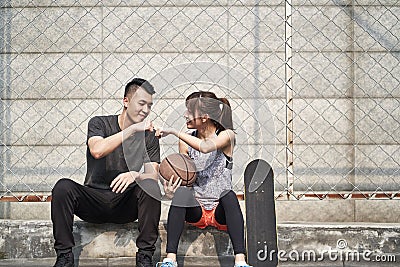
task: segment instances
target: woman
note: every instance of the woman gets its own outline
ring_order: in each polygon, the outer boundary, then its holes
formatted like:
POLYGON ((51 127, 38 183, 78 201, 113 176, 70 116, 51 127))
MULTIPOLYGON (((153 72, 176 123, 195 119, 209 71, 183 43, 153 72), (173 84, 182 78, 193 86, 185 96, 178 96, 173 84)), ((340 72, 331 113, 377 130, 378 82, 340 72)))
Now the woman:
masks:
POLYGON ((186 110, 185 115, 187 128, 195 130, 191 134, 183 133, 173 129, 159 129, 157 135, 163 137, 171 134, 179 138, 179 152, 188 154, 194 160, 197 170, 197 178, 192 189, 185 187, 180 187, 181 180, 177 179, 174 183, 172 179, 164 183, 164 189, 167 197, 172 198, 172 203, 168 214, 167 235, 167 255, 163 262, 158 263, 157 267, 177 267, 176 258, 180 236, 183 230, 185 221, 200 228, 204 228, 208 226, 213 226, 220 230, 228 231, 235 255, 235 267, 249 267, 245 260, 244 229, 243 216, 236 195, 232 190, 232 158, 235 142, 235 134, 233 130, 232 113, 229 102, 226 98, 217 98, 213 92, 200 91, 190 94, 186 99, 186 110))

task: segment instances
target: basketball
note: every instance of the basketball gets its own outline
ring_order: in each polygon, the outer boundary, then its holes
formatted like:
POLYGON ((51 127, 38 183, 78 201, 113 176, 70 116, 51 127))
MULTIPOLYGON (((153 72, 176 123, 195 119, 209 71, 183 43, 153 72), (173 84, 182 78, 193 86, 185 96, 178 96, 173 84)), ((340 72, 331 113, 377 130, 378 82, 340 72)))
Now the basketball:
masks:
POLYGON ((161 161, 159 169, 160 174, 165 180, 169 181, 172 175, 174 175, 173 183, 179 176, 182 180, 181 186, 188 186, 188 187, 192 186, 196 179, 196 167, 193 160, 189 156, 185 154, 178 153, 174 153, 169 155, 161 161))

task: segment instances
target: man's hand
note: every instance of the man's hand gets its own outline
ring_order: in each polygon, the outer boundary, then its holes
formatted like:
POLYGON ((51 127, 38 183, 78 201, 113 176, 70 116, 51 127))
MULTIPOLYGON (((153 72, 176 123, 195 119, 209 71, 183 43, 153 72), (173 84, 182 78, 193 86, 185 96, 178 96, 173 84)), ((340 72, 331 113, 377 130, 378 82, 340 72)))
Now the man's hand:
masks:
POLYGON ((122 193, 126 190, 128 186, 134 182, 139 175, 139 173, 134 171, 132 171, 130 172, 122 173, 120 174, 111 182, 110 187, 111 187, 113 192, 118 193, 122 193))
POLYGON ((148 130, 151 131, 153 131, 154 128, 153 123, 152 121, 142 121, 144 122, 137 123, 132 125, 134 128, 136 132, 140 132, 148 130))
POLYGON ((164 180, 163 186, 164 188, 165 196, 170 199, 172 199, 174 195, 174 194, 178 188, 181 185, 182 181, 183 180, 178 177, 174 183, 172 182, 174 177, 174 175, 172 175, 169 181, 164 180))
POLYGON ((124 130, 124 134, 125 138, 132 136, 137 132, 143 132, 147 130, 152 131, 154 130, 154 127, 152 121, 144 121, 142 122, 133 124, 124 130))

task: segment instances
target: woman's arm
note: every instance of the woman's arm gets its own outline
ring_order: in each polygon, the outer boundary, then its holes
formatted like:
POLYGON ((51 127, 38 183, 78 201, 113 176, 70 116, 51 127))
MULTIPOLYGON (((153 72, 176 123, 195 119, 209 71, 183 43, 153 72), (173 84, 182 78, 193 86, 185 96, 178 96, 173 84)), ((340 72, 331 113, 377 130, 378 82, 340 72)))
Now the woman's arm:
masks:
POLYGON ((188 154, 188 144, 184 142, 181 140, 179 140, 179 153, 186 154, 188 154))
MULTIPOLYGON (((178 130, 172 129, 165 129, 167 130, 160 129, 160 136, 165 136, 169 134, 172 134, 176 136, 186 144, 203 153, 208 153, 218 149, 223 150, 228 147, 233 147, 234 142, 235 134, 232 130, 227 130, 221 131, 219 135, 213 138, 205 139, 201 139, 195 136, 193 136, 187 133, 181 132, 176 131, 178 130)), ((181 144, 179 148, 181 153, 181 146, 183 151, 185 151, 185 147, 181 144)), ((187 153, 187 147, 186 150, 187 153)))

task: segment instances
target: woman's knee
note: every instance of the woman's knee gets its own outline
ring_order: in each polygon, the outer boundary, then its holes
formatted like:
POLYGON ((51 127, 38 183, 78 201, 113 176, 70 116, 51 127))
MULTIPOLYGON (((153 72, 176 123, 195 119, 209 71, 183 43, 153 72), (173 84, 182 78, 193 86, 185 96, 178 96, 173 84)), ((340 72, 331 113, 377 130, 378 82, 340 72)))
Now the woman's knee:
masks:
POLYGON ((232 201, 234 202, 238 202, 236 194, 233 190, 228 190, 230 191, 226 191, 221 194, 220 198, 220 202, 224 202, 228 201, 232 203, 232 201))
POLYGON ((176 191, 172 200, 171 206, 186 207, 194 207, 199 205, 195 198, 194 199, 194 194, 193 189, 185 187, 179 187, 176 191))

